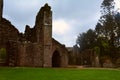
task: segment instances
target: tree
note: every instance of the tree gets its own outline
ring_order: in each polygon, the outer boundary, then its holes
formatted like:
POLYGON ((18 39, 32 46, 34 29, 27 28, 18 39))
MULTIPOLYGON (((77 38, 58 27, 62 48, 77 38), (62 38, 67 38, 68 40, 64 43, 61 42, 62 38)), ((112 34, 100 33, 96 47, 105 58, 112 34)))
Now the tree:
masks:
POLYGON ((102 8, 101 12, 102 16, 100 18, 98 23, 96 27, 96 32, 97 32, 99 36, 103 36, 109 39, 110 39, 114 36, 114 32, 116 25, 115 27, 114 13, 114 2, 113 1, 115 0, 104 0, 101 7, 102 8))
POLYGON ((94 30, 90 29, 85 33, 79 34, 78 38, 77 39, 77 43, 80 47, 81 50, 89 49, 93 49, 96 43, 96 34, 94 30))
POLYGON ((118 11, 115 16, 115 20, 117 28, 117 32, 116 30, 117 35, 116 40, 116 44, 115 45, 119 47, 120 47, 120 13, 118 11))
POLYGON ((118 51, 117 51, 120 44, 120 35, 119 37, 120 33, 120 22, 117 21, 120 21, 120 16, 118 15, 116 15, 116 11, 114 9, 114 0, 104 0, 101 6, 101 10, 102 8, 101 13, 102 15, 101 16, 98 23, 97 24, 95 30, 98 37, 98 42, 102 43, 101 47, 100 45, 99 45, 102 51, 103 49, 104 53, 103 55, 101 52, 102 56, 105 55, 110 56, 114 62, 114 60, 115 60, 118 54, 118 51), (100 39, 101 38, 103 39, 100 39))
POLYGON ((101 59, 104 58, 108 59, 113 61, 113 63, 117 61, 116 60, 120 58, 120 13, 114 10, 114 6, 115 6, 114 0, 103 0, 103 1, 101 5, 101 16, 95 28, 95 30, 93 30, 89 29, 88 31, 81 34, 80 33, 77 39, 77 43, 80 47, 80 51, 81 49, 82 51, 86 49, 94 49, 99 55, 101 59))

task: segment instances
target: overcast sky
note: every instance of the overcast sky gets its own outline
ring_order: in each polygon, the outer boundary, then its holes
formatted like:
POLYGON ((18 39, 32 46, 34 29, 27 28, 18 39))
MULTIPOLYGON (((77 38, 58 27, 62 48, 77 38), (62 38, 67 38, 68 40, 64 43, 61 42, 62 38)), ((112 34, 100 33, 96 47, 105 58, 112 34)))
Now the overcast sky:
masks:
MULTIPOLYGON (((53 15, 53 37, 58 41, 67 46, 71 46, 75 45, 76 41, 76 39, 79 33, 85 32, 87 30, 91 28, 94 29, 95 26, 100 16, 100 7, 103 0, 4 0, 4 9, 3 16, 9 20, 10 20, 12 24, 16 26, 19 30, 20 32, 24 32, 25 26, 25 25, 29 25, 32 27, 33 27, 35 22, 35 18, 37 14, 37 13, 42 6, 44 6, 45 3, 47 3, 52 7, 53 15)), ((116 0, 117 4, 115 5, 120 8, 120 0, 116 0)))

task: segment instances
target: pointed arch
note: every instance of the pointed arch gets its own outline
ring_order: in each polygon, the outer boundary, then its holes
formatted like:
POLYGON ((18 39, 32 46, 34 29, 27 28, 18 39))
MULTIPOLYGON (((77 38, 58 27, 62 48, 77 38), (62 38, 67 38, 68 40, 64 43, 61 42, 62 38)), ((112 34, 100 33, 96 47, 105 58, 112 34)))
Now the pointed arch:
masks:
POLYGON ((58 51, 54 51, 53 55, 52 56, 52 67, 61 67, 61 60, 60 53, 58 51))

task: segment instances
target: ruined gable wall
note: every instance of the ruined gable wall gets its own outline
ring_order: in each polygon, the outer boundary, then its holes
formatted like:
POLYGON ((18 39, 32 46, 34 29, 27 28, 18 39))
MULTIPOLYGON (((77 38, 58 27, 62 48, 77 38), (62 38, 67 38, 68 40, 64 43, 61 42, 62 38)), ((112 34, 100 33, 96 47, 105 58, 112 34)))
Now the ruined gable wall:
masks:
POLYGON ((60 54, 61 58, 61 67, 67 67, 68 65, 68 51, 66 47, 64 47, 66 46, 59 43, 59 42, 54 39, 52 39, 52 53, 55 53, 53 52, 57 50, 60 54))
POLYGON ((2 16, 3 10, 3 0, 0 0, 0 22, 2 20, 2 16))
POLYGON ((0 37, 1 39, 5 39, 5 41, 8 40, 12 40, 17 41, 17 40, 19 36, 18 37, 19 33, 19 32, 8 20, 4 19, 0 22, 0 37))

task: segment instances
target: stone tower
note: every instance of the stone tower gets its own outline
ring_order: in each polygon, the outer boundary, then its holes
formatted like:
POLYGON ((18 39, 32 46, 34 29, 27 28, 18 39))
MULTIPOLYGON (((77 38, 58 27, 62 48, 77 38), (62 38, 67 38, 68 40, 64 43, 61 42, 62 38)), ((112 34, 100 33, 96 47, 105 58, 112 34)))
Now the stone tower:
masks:
POLYGON ((44 67, 51 67, 51 62, 50 59, 51 61, 51 56, 50 56, 52 52, 51 53, 52 49, 52 13, 50 5, 49 7, 48 4, 45 4, 44 9, 44 13, 43 26, 42 25, 43 29, 43 33, 44 47, 44 67))
POLYGON ((52 13, 50 5, 49 7, 48 4, 45 4, 40 10, 37 16, 36 17, 36 26, 35 24, 36 32, 37 37, 36 35, 37 41, 37 42, 41 44, 43 49, 43 59, 44 57, 43 62, 43 67, 51 67, 51 61, 50 60, 51 56, 50 56, 52 52, 51 53, 52 49, 52 13))
POLYGON ((0 22, 2 20, 2 16, 3 10, 3 0, 0 0, 0 22))

